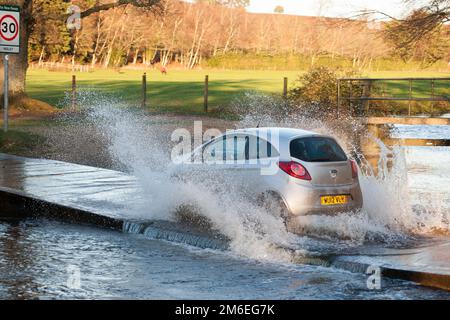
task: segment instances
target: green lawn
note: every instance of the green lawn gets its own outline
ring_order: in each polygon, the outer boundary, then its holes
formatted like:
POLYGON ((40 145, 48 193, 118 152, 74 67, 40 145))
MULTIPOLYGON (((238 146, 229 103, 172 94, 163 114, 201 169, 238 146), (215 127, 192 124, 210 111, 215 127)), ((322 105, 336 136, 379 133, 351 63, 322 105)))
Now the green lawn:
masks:
MULTIPOLYGON (((147 70, 148 88, 148 103, 152 111, 173 111, 185 113, 198 113, 203 111, 203 90, 204 76, 208 73, 210 81, 210 110, 214 110, 221 106, 226 106, 234 97, 246 91, 255 90, 270 93, 282 93, 283 83, 283 77, 288 77, 290 86, 302 72, 298 71, 217 71, 210 70, 194 71, 183 71, 169 70, 168 76, 163 75, 157 70, 147 70)), ((141 98, 141 84, 143 71, 126 70, 120 72, 113 70, 99 70, 89 73, 77 73, 79 91, 99 92, 117 97, 123 101, 139 107, 141 98)), ((42 70, 29 70, 27 78, 27 92, 32 97, 62 107, 68 104, 64 97, 71 87, 71 73, 63 72, 53 72, 42 70)), ((450 77, 450 72, 443 73, 435 72, 379 72, 366 75, 370 77, 450 77)), ((399 83, 392 89, 394 93, 405 93, 405 83, 399 83)), ((413 89, 423 93, 428 84, 424 83, 413 89)), ((448 86, 440 89, 439 84, 437 90, 448 90, 448 86)))
MULTIPOLYGON (((407 98, 409 95, 410 84, 408 80, 401 80, 396 81, 380 81, 374 82, 375 89, 377 93, 383 93, 388 96, 402 97, 407 98)), ((445 73, 431 72, 427 72, 387 72, 371 73, 368 77, 375 78, 444 78, 442 77, 450 78, 450 72, 445 73)), ((433 90, 432 87, 432 81, 428 80, 416 80, 411 82, 412 97, 422 98, 423 97, 430 97, 433 90)), ((437 96, 443 96, 450 97, 450 89, 448 80, 434 80, 434 94, 437 96)))
POLYGON ((5 134, 2 129, 0 132, 0 152, 15 154, 20 154, 23 152, 31 150, 40 144, 44 143, 44 139, 39 136, 25 131, 19 130, 10 130, 5 134))
MULTIPOLYGON (((292 81, 298 77, 299 73, 295 72, 272 71, 268 72, 260 71, 169 71, 168 75, 162 75, 158 70, 147 70, 148 88, 147 92, 150 108, 162 111, 173 111, 190 113, 201 112, 203 108, 203 98, 204 78, 207 73, 210 79, 209 92, 209 99, 211 110, 226 105, 238 94, 250 90, 256 90, 266 92, 277 92, 282 93, 283 85, 283 77, 287 77, 292 81)), ((140 105, 141 97, 142 71, 128 71, 119 72, 112 70, 101 70, 90 73, 76 73, 79 91, 93 91, 115 96, 128 103, 140 105)), ((63 106, 68 103, 64 100, 65 93, 71 88, 71 74, 63 72, 52 72, 41 70, 29 70, 27 80, 27 92, 31 97, 42 100, 54 105, 63 106)))

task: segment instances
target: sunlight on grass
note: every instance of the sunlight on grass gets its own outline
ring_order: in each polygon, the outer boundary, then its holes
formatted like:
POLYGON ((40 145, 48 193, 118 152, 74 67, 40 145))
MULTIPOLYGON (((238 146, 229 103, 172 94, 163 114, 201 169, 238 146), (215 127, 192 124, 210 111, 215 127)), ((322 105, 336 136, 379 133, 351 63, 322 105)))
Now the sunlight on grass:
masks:
MULTIPOLYGON (((172 111, 190 113, 203 112, 203 90, 204 76, 208 73, 210 81, 209 95, 210 110, 215 111, 218 107, 228 105, 233 99, 246 91, 256 90, 268 93, 281 94, 283 86, 283 78, 288 77, 290 86, 297 79, 302 72, 296 71, 249 71, 245 70, 237 71, 197 70, 193 71, 175 70, 169 70, 168 75, 163 75, 157 70, 147 70, 148 88, 148 103, 151 110, 162 111, 172 111)), ((99 70, 89 73, 76 73, 79 91, 87 90, 98 92, 116 97, 129 104, 139 106, 141 98, 141 84, 143 71, 137 70, 128 70, 118 71, 110 70, 99 70)), ((28 70, 27 87, 28 94, 32 97, 60 107, 66 107, 68 101, 64 101, 65 93, 70 91, 71 85, 71 73, 63 72, 52 72, 44 70, 28 70)), ((450 72, 445 73, 433 72, 375 72, 365 75, 371 77, 450 77, 450 72)), ((407 94, 407 85, 401 84, 391 89, 394 94, 407 94)), ((418 91, 426 91, 425 84, 421 84, 418 91)))

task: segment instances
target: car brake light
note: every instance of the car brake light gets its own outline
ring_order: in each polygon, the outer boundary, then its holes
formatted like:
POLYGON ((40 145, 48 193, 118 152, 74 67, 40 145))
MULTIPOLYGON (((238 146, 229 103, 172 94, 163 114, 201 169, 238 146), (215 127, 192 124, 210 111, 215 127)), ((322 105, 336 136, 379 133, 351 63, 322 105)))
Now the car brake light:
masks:
POLYGON ((352 178, 355 179, 358 177, 358 168, 357 164, 355 160, 350 160, 352 172, 352 178))
POLYGON ((298 163, 293 161, 289 161, 291 162, 279 162, 278 164, 280 168, 281 169, 288 174, 293 177, 304 180, 311 180, 311 177, 305 167, 298 163))

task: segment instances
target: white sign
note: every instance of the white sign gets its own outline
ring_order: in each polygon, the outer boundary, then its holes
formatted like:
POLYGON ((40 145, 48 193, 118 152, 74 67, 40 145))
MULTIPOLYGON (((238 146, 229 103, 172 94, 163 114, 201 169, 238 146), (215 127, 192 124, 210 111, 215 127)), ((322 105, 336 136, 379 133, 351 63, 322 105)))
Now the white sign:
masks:
POLYGON ((0 5, 0 53, 9 53, 7 54, 19 53, 20 49, 20 7, 14 6, 4 5, 0 5))

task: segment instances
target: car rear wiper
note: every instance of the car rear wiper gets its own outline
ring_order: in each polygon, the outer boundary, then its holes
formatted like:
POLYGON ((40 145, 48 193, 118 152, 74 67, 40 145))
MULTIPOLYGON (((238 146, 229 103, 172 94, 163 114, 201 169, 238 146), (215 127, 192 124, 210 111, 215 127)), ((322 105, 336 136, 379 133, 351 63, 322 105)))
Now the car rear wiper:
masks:
POLYGON ((316 159, 312 159, 308 162, 324 162, 333 161, 329 158, 314 158, 316 159))

